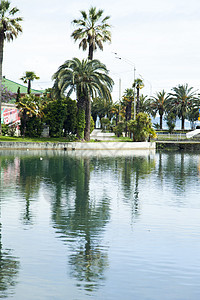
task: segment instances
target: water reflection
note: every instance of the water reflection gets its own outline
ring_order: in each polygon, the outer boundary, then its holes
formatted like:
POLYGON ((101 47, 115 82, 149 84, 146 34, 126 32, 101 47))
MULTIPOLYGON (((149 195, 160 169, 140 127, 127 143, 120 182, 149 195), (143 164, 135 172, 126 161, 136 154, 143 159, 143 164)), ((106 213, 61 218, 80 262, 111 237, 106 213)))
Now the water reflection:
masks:
MULTIPOLYGON (((12 192, 16 192, 20 209, 19 220, 28 230, 37 226, 37 217, 39 213, 36 208, 35 204, 40 201, 41 192, 50 208, 50 224, 53 228, 55 236, 64 247, 67 254, 65 263, 67 264, 66 279, 73 279, 80 290, 85 290, 91 294, 106 283, 106 274, 113 263, 110 251, 109 241, 105 242, 105 238, 108 228, 112 227, 114 222, 119 227, 117 216, 127 227, 132 223, 141 221, 140 217, 144 212, 145 201, 155 205, 156 201, 160 203, 165 201, 166 205, 174 205, 181 207, 186 205, 189 198, 184 196, 191 192, 199 182, 198 169, 199 155, 192 155, 185 153, 163 153, 140 155, 129 154, 123 155, 114 155, 111 151, 106 156, 99 153, 91 154, 74 152, 68 153, 54 152, 10 152, 8 157, 5 153, 0 151, 1 187, 2 203, 6 206, 6 200, 9 204, 12 192), (168 190, 166 194, 162 191, 168 190)), ((18 260, 7 252, 1 250, 1 262, 0 274, 1 290, 7 292, 10 288, 9 284, 16 282, 19 268, 18 260)), ((129 258, 135 263, 131 256, 134 250, 139 259, 143 256, 147 248, 140 253, 136 253, 139 243, 137 239, 137 243, 130 245, 129 258)), ((148 234, 143 231, 146 236, 145 242, 152 241, 148 234)), ((137 236, 142 240, 141 231, 137 236)), ((139 267, 136 262, 135 268, 139 267)), ((132 276, 130 272, 127 276, 132 276)), ((126 248, 123 244, 122 249, 126 248)), ((126 232, 122 233, 126 236, 126 232)))
POLYGON ((17 258, 12 255, 12 251, 9 249, 4 250, 2 246, 1 237, 1 223, 0 225, 0 298, 7 298, 9 295, 14 293, 14 288, 17 282, 17 277, 19 270, 19 262, 17 258))

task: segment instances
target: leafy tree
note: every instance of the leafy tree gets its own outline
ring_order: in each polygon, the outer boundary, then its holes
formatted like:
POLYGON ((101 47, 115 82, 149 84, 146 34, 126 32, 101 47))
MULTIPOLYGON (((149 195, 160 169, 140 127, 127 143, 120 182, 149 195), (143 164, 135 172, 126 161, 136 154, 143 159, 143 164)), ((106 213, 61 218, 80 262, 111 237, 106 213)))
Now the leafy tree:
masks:
POLYGON ((75 41, 80 40, 79 48, 81 48, 85 51, 89 45, 89 48, 88 59, 92 60, 93 58, 93 53, 97 48, 97 47, 101 50, 103 50, 103 43, 109 41, 110 43, 111 39, 111 33, 109 30, 111 26, 107 23, 107 21, 110 17, 109 16, 103 17, 103 10, 97 10, 96 7, 91 7, 88 14, 84 11, 80 11, 81 13, 81 17, 82 18, 73 20, 72 22, 77 28, 78 29, 74 30, 71 36, 73 37, 75 41))
MULTIPOLYGON (((11 41, 18 36, 19 33, 22 32, 22 28, 20 24, 23 18, 19 17, 15 17, 15 15, 19 12, 18 8, 15 7, 11 8, 10 6, 10 2, 5 0, 1 0, 0 7, 0 87, 1 87, 2 83, 2 72, 3 58, 4 42, 6 41, 10 42, 11 41)), ((1 88, 0 89, 0 113, 1 111, 2 96, 2 92, 1 88)), ((1 113, 0 114, 0 136, 1 134, 1 113)))
POLYGON ((136 109, 136 113, 137 115, 140 111, 140 99, 139 94, 140 88, 141 90, 144 86, 144 84, 142 80, 143 79, 138 78, 136 79, 135 79, 133 84, 133 88, 136 88, 137 92, 137 100, 136 109))
POLYGON ((63 133, 64 123, 67 117, 67 106, 63 99, 56 99, 58 100, 53 100, 47 103, 45 109, 44 107, 44 111, 45 117, 44 115, 44 120, 49 127, 49 133, 51 137, 62 137, 63 135, 63 133))
POLYGON ((194 103, 197 98, 197 93, 193 89, 193 87, 188 87, 188 83, 184 85, 178 85, 177 87, 173 87, 171 93, 169 93, 168 106, 169 111, 174 112, 174 110, 176 114, 181 120, 181 129, 184 130, 185 120, 190 110, 194 103))
POLYGON ((172 133, 175 127, 176 119, 176 115, 172 112, 170 112, 166 114, 165 118, 168 128, 170 134, 172 133))
POLYGON ((111 125, 111 123, 109 119, 105 117, 101 119, 101 127, 103 131, 109 130, 111 125))
POLYGON ((41 119, 44 115, 43 108, 44 110, 44 99, 36 96, 28 94, 21 98, 20 99, 18 103, 17 101, 17 106, 20 110, 21 120, 20 130, 22 135, 25 136, 40 136, 41 130, 42 130, 42 126, 41 119), (29 127, 30 131, 27 131, 27 123, 30 122, 29 127), (31 134, 30 132, 35 132, 31 134), (35 130, 34 128, 35 125, 35 130))
POLYGON ((157 112, 159 113, 160 119, 160 129, 162 129, 163 125, 163 116, 166 110, 167 100, 168 102, 169 96, 163 89, 161 92, 157 92, 155 97, 154 95, 150 100, 150 104, 151 114, 155 117, 157 112))
POLYGON ((123 136, 122 135, 125 130, 126 125, 125 124, 123 121, 119 121, 116 126, 113 127, 113 129, 114 133, 118 136, 117 137, 123 136))
POLYGON ((33 71, 26 71, 24 77, 23 75, 20 79, 25 83, 28 83, 27 93, 30 94, 31 92, 31 82, 36 79, 37 80, 41 78, 37 76, 36 75, 33 71))
MULTIPOLYGON (((67 60, 64 64, 60 66, 57 72, 53 75, 54 83, 54 88, 60 90, 60 94, 64 94, 65 91, 67 91, 67 98, 71 95, 74 90, 76 91, 77 104, 78 108, 78 116, 83 118, 83 113, 79 111, 85 111, 85 122, 84 139, 89 142, 90 136, 91 110, 91 98, 100 97, 111 99, 111 90, 113 85, 113 81, 108 75, 108 71, 105 65, 98 60, 84 60, 80 61, 78 58, 74 58, 71 60, 67 60)), ((80 131, 78 131, 78 138, 81 138, 82 133, 80 137, 80 131)), ((77 121, 80 126, 79 118, 77 121)))
POLYGON ((11 100, 15 98, 15 97, 14 93, 13 93, 7 89, 8 88, 3 85, 0 87, 1 91, 2 102, 6 103, 11 101, 11 100))
POLYGON ((156 135, 156 134, 152 126, 151 120, 150 116, 146 113, 139 113, 138 115, 137 113, 136 119, 128 122, 128 128, 131 133, 133 133, 133 141, 135 142, 139 142, 144 141, 150 137, 155 137, 156 135))
POLYGON ((76 133, 77 123, 77 108, 76 101, 71 99, 72 98, 66 98, 66 100, 64 100, 64 102, 66 105, 66 117, 64 121, 64 136, 69 135, 70 133, 74 134, 76 133))

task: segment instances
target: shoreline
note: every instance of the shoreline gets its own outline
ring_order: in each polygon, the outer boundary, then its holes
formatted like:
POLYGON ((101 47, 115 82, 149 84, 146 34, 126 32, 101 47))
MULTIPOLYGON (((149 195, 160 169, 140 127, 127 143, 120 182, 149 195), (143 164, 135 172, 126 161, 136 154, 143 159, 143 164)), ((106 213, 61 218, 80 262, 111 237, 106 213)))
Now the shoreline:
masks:
POLYGON ((51 142, 23 142, 9 141, 7 142, 0 142, 0 149, 3 150, 9 149, 18 150, 61 150, 65 151, 84 150, 155 150, 156 148, 156 143, 154 142, 110 142, 112 141, 106 142, 88 142, 90 143, 83 142, 85 143, 79 142, 57 142, 59 143, 51 142))

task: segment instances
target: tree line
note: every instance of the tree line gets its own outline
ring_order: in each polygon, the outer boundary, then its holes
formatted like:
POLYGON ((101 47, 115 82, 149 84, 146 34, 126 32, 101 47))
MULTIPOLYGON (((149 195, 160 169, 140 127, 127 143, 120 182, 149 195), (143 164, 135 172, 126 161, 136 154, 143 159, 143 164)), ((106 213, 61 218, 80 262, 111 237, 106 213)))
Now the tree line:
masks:
MULTIPOLYGON (((178 86, 173 88, 171 94, 164 91, 158 92, 155 97, 148 98, 147 96, 140 95, 140 90, 144 85, 142 79, 136 78, 132 86, 133 87, 126 90, 120 102, 113 103, 111 95, 112 89, 114 83, 105 64, 94 58, 94 52, 98 49, 103 50, 103 44, 106 42, 111 42, 111 26, 109 23, 110 16, 104 16, 104 11, 95 7, 91 7, 88 12, 84 11, 80 11, 81 17, 72 21, 75 28, 71 35, 75 42, 79 41, 79 46, 83 51, 88 50, 88 55, 86 59, 72 58, 65 61, 52 76, 53 82, 53 87, 47 90, 43 96, 39 98, 31 94, 31 81, 39 78, 34 72, 28 71, 21 79, 29 85, 26 97, 21 97, 19 91, 16 103, 21 115, 21 134, 24 136, 40 135, 42 130, 42 126, 45 122, 50 128, 50 136, 65 136, 70 133, 76 135, 78 139, 89 141, 91 130, 96 122, 97 116, 101 119, 101 125, 107 129, 110 125, 110 119, 115 121, 112 129, 119 135, 124 131, 128 134, 134 134, 136 129, 147 132, 143 136, 154 135, 150 117, 159 114, 160 118, 160 123, 157 127, 162 128, 164 114, 172 124, 177 116, 182 119, 182 129, 184 129, 185 119, 195 120, 198 115, 199 98, 193 88, 189 88, 187 84, 178 86), (70 99, 74 96, 75 100, 70 99)), ((21 24, 22 18, 14 16, 20 11, 15 7, 11 9, 9 1, 2 0, 0 6, 0 87, 2 80, 2 70, 4 41, 12 41, 22 30, 21 24)), ((0 94, 0 110, 2 99, 2 88, 0 94)))

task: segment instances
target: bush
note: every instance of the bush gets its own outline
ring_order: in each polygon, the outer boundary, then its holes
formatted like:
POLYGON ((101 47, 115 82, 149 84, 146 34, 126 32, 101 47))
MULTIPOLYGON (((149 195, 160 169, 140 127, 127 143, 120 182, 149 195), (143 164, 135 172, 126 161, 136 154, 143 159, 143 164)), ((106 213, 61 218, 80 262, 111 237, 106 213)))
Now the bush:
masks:
POLYGON ((60 99, 58 100, 54 100, 48 103, 44 111, 45 115, 44 121, 48 126, 49 124, 49 132, 51 137, 62 137, 63 135, 64 122, 66 118, 67 114, 67 106, 64 102, 64 101, 60 99))
POLYGON ((146 113, 138 113, 135 120, 130 120, 127 125, 128 125, 128 129, 132 134, 133 132, 133 141, 137 142, 141 142, 146 140, 150 138, 151 137, 155 138, 156 137, 156 133, 152 126, 152 124, 150 116, 146 113))
POLYGON ((90 129, 90 133, 92 133, 95 127, 95 124, 92 116, 91 115, 91 120, 90 129))
POLYGON ((28 137, 40 137, 42 133, 43 128, 43 124, 41 118, 35 117, 37 116, 32 116, 32 117, 28 119, 26 125, 26 129, 25 136, 28 137))
POLYGON ((104 118, 101 119, 101 126, 103 131, 110 130, 111 124, 110 120, 109 119, 104 117, 104 118))
POLYGON ((125 123, 123 121, 119 121, 117 125, 113 127, 113 129, 114 133, 118 136, 117 137, 123 136, 122 135, 125 129, 125 123))

